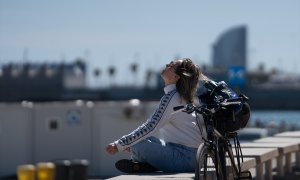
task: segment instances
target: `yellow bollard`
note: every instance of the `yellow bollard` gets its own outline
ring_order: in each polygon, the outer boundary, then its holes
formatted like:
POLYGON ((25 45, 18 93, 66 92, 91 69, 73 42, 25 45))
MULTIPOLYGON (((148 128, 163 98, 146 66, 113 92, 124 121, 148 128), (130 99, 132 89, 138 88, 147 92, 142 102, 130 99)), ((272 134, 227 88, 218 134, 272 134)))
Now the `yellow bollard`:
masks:
POLYGON ((41 162, 37 164, 37 174, 38 180, 54 180, 55 178, 55 167, 54 163, 48 162, 41 162))
POLYGON ((18 180, 35 180, 35 172, 36 170, 34 165, 28 164, 26 165, 22 165, 18 166, 17 170, 17 174, 18 180))

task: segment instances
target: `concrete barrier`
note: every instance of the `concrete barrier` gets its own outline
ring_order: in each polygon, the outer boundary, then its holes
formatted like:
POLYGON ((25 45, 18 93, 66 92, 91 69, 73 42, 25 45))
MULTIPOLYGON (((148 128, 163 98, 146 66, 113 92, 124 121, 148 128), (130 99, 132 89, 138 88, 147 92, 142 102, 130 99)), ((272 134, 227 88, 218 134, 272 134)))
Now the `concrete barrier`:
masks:
POLYGON ((299 145, 296 143, 292 143, 288 142, 282 143, 258 143, 252 142, 250 143, 242 143, 241 146, 243 148, 277 148, 279 153, 278 157, 276 159, 277 165, 277 175, 281 177, 283 177, 285 173, 291 173, 292 171, 292 165, 291 154, 296 152, 299 151, 299 145), (284 162, 284 158, 285 160, 285 165, 284 162))
POLYGON ((151 115, 155 106, 152 102, 144 103, 138 107, 134 106, 128 102, 106 102, 108 103, 97 102, 95 104, 92 116, 93 122, 93 159, 95 162, 93 170, 96 174, 106 177, 110 177, 122 174, 115 168, 114 164, 117 160, 125 158, 130 158, 130 154, 125 152, 117 153, 116 155, 112 155, 108 154, 105 150, 106 145, 116 140, 124 135, 129 133, 140 125, 145 122, 147 117, 151 115), (129 114, 128 111, 132 111, 129 114))
POLYGON ((16 169, 18 165, 23 164, 33 164, 33 129, 34 129, 32 115, 32 107, 24 102, 24 104, 18 103, 1 103, 0 106, 0 176, 8 176, 16 174, 16 169))
MULTIPOLYGON (((117 154, 113 156, 106 153, 105 148, 107 144, 116 140, 123 135, 127 134, 146 121, 146 118, 150 116, 155 109, 157 102, 140 102, 137 100, 126 101, 102 102, 80 101, 68 102, 34 103, 24 101, 21 103, 0 103, 0 177, 12 175, 15 175, 19 165, 26 164, 36 164, 43 161, 53 161, 63 159, 85 159, 89 161, 89 176, 106 177, 111 177, 123 174, 114 167, 114 163, 118 160, 124 158, 130 158, 130 154, 123 152, 117 154)), ((290 172, 292 164, 290 160, 292 153, 296 153, 299 158, 298 165, 300 165, 300 132, 289 132, 278 134, 271 138, 263 138, 256 141, 252 145, 242 146, 245 157, 250 157, 251 161, 245 161, 242 165, 243 169, 256 168, 257 179, 265 178, 272 179, 272 160, 276 158, 278 162, 276 165, 279 175, 290 172), (285 166, 287 170, 283 170, 282 158, 286 159, 285 166), (279 143, 276 148, 274 143, 279 143), (262 143, 264 147, 256 143, 262 143), (253 165, 253 158, 256 160, 253 165), (256 149, 254 154, 253 148, 256 149), (265 165, 266 171, 263 170, 265 165), (286 143, 287 141, 293 145, 286 143)))
POLYGON ((33 109, 34 131, 34 138, 33 136, 34 143, 33 147, 34 157, 34 163, 49 161, 53 161, 61 159, 87 159, 88 161, 92 161, 92 134, 91 130, 92 124, 91 114, 88 107, 86 106, 84 102, 76 101, 78 102, 53 103, 41 103, 35 104, 33 109))

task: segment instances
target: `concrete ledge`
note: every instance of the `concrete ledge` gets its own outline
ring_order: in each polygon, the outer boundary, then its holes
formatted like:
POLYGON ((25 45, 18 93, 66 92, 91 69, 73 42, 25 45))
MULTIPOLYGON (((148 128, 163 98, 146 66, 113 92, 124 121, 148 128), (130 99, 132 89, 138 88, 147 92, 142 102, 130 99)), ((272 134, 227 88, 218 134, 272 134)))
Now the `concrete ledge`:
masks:
POLYGON ((179 173, 175 174, 157 173, 150 173, 146 174, 138 174, 126 175, 122 175, 111 178, 108 179, 111 180, 156 180, 160 179, 167 180, 193 180, 194 178, 194 173, 179 173))
MULTIPOLYGON (((289 177, 286 175, 292 175, 290 179, 300 178, 294 175, 293 176, 291 155, 293 152, 297 154, 298 165, 300 161, 300 150, 300 141, 299 132, 289 132, 287 133, 282 133, 277 136, 264 138, 247 143, 242 143, 241 145, 244 158, 244 162, 242 164, 242 171, 249 170, 251 171, 253 177, 259 180, 268 179, 283 179, 289 177), (273 175, 272 168, 276 168, 277 172, 276 175, 273 175), (278 163, 272 163, 272 160, 276 160, 278 163), (283 161, 283 156, 286 161, 285 163, 281 161, 283 161), (286 166, 284 171, 284 165, 286 166), (293 136, 293 138, 290 137, 293 136)), ((159 179, 168 180, 189 180, 194 179, 194 172, 188 173, 181 173, 173 174, 161 173, 156 173, 140 174, 122 175, 118 176, 108 179, 111 180, 128 180, 155 180, 159 179)), ((232 152, 235 154, 235 151, 232 152)))
MULTIPOLYGON (((195 175, 194 176, 194 172, 188 173, 177 173, 175 174, 158 172, 156 173, 138 174, 122 175, 111 178, 108 179, 111 180, 153 180, 151 179, 156 180, 160 179, 167 180, 189 180, 194 179, 195 175)), ((256 164, 256 162, 255 158, 244 158, 244 162, 242 164, 242 171, 249 170, 250 168, 254 168, 256 164)))
POLYGON ((285 158, 286 173, 292 173, 292 162, 291 155, 293 152, 297 152, 299 149, 298 143, 288 142, 274 143, 276 142, 270 143, 264 143, 260 142, 254 143, 256 142, 251 142, 249 143, 242 143, 241 146, 243 148, 277 148, 279 152, 279 156, 276 158, 277 162, 277 172, 279 177, 283 177, 285 173, 284 164, 283 162, 285 158))
POLYGON ((284 132, 280 133, 274 135, 277 137, 289 137, 296 138, 300 138, 300 131, 285 131, 287 132, 284 132))

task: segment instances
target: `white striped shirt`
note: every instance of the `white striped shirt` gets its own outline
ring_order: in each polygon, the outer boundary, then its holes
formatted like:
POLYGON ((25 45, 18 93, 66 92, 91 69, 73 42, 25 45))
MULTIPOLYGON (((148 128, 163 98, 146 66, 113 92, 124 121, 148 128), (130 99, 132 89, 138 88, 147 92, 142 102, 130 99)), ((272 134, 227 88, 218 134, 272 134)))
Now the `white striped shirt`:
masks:
MULTIPOLYGON (((119 151, 122 151, 127 148, 147 138, 147 137, 154 136, 168 143, 174 143, 183 145, 194 148, 198 148, 198 147, 202 141, 202 137, 199 129, 196 122, 196 118, 194 114, 188 114, 184 112, 178 111, 174 111, 173 108, 174 107, 187 104, 180 96, 176 89, 176 84, 172 84, 164 87, 165 95, 161 99, 159 104, 153 115, 148 118, 147 121, 129 134, 124 136, 115 142, 119 151)), ((201 121, 203 126, 203 120, 200 114, 201 121)))

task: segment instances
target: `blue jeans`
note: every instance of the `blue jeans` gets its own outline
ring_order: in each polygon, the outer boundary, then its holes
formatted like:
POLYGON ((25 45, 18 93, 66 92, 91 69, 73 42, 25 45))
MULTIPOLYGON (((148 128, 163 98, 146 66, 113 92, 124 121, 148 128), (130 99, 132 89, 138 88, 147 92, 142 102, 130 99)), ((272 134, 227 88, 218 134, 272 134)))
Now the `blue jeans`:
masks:
POLYGON ((154 137, 150 137, 136 144, 131 147, 132 157, 134 161, 142 162, 146 162, 159 170, 166 172, 192 172, 195 170, 196 162, 196 157, 197 149, 195 148, 187 147, 179 144, 171 143, 165 143, 154 137))

